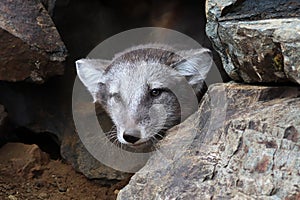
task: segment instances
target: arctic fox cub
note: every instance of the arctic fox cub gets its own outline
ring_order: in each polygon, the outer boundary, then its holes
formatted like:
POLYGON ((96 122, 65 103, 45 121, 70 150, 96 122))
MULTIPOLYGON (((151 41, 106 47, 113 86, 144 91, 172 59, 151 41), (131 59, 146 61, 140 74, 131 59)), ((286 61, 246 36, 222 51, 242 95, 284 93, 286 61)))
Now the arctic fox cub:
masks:
POLYGON ((153 145, 157 140, 162 138, 166 130, 178 124, 192 113, 196 111, 197 107, 191 105, 193 96, 199 99, 205 93, 206 87, 204 80, 213 62, 209 50, 204 48, 187 50, 177 50, 167 45, 150 44, 146 44, 127 49, 119 53, 110 61, 98 59, 83 59, 76 61, 77 73, 80 79, 92 96, 95 102, 99 102, 110 116, 116 127, 117 138, 120 143, 135 148, 147 147, 153 145))

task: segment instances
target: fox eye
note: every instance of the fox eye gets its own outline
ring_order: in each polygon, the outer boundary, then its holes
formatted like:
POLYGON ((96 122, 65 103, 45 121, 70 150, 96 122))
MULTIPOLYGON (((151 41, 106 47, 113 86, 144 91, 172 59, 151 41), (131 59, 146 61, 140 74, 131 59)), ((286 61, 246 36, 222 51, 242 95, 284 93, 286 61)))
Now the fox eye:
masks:
POLYGON ((118 102, 122 100, 122 99, 119 93, 114 93, 110 95, 110 98, 114 99, 117 103, 118 102))
POLYGON ((152 97, 156 97, 160 95, 162 92, 162 90, 160 89, 152 89, 151 91, 150 89, 150 94, 152 97))

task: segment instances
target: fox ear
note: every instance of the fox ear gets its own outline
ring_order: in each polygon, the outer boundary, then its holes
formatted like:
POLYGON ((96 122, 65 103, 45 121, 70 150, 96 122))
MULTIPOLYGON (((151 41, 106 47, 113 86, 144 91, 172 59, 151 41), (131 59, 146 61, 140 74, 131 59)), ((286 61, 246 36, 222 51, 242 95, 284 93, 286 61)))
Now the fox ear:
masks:
POLYGON ((202 49, 196 49, 178 52, 178 53, 183 59, 176 64, 175 63, 174 69, 178 71, 180 75, 185 76, 187 79, 189 84, 193 86, 197 85, 198 84, 203 84, 206 77, 213 63, 212 55, 211 54, 210 50, 205 48, 200 48, 202 49))
POLYGON ((96 99, 96 96, 99 89, 99 84, 101 83, 105 83, 105 81, 104 74, 105 70, 110 63, 111 62, 107 60, 97 59, 81 59, 76 61, 76 68, 78 77, 91 94, 94 100, 95 103, 96 99))

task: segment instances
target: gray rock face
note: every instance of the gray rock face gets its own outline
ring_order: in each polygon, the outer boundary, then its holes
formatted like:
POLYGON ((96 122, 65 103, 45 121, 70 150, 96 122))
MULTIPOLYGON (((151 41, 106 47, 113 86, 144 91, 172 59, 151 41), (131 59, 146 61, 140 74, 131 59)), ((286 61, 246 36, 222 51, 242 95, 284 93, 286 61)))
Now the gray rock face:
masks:
POLYGON ((300 100, 300 89, 295 87, 272 87, 250 86, 235 84, 217 84, 210 87, 208 93, 204 98, 197 113, 179 126, 173 128, 162 142, 160 151, 149 160, 145 167, 135 174, 128 185, 118 193, 118 200, 127 199, 262 199, 296 199, 300 197, 299 189, 300 177, 299 173, 300 165, 300 100))
POLYGON ((265 83, 276 82, 286 82, 290 81, 300 83, 300 34, 300 3, 292 0, 269 0, 265 1, 251 0, 242 1, 232 0, 209 0, 207 3, 207 18, 208 22, 206 28, 207 34, 213 42, 222 59, 223 64, 226 71, 232 79, 249 83, 256 83, 261 82, 265 83))

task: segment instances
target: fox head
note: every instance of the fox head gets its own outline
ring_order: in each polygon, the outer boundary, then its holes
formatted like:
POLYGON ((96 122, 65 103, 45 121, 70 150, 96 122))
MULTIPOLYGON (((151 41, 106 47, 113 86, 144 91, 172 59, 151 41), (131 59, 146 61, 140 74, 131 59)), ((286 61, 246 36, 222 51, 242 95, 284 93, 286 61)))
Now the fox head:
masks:
POLYGON ((128 49, 120 53, 116 54, 112 60, 90 59, 83 59, 76 61, 77 74, 82 82, 93 97, 94 102, 99 102, 110 116, 116 127, 116 136, 119 142, 130 146, 134 148, 138 148, 151 145, 159 139, 163 137, 164 132, 175 125, 179 123, 191 114, 196 111, 197 107, 193 106, 192 99, 196 95, 201 96, 205 87, 204 81, 213 62, 209 50, 204 48, 180 51, 175 50, 168 46, 162 45, 143 45, 128 49))

